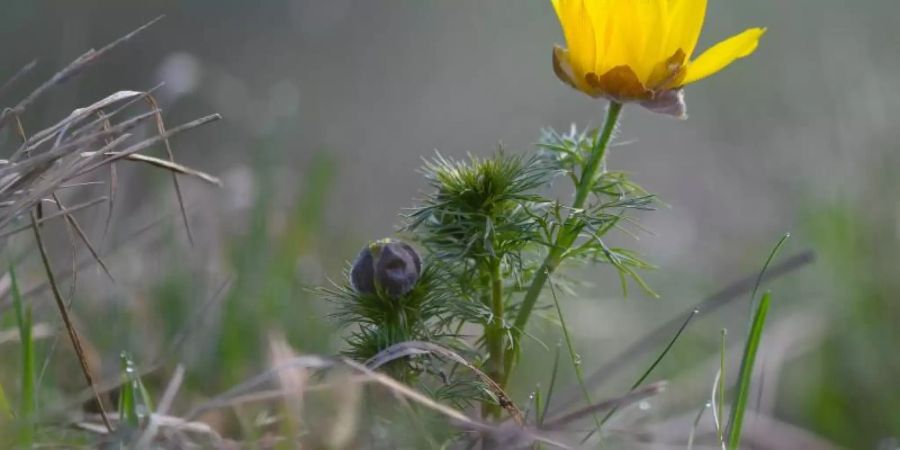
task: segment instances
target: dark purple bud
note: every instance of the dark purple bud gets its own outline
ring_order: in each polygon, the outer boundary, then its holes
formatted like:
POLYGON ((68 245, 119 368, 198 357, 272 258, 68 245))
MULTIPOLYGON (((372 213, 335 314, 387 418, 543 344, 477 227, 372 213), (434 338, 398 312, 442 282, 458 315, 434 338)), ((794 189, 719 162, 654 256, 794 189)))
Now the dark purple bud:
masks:
POLYGON ((389 239, 384 239, 373 243, 362 249, 352 267, 350 277, 352 286, 357 292, 373 294, 380 292, 392 297, 397 297, 407 294, 415 285, 421 273, 421 260, 416 251, 409 245, 403 242, 389 239))
POLYGON ((641 101, 641 105, 651 111, 656 113, 668 115, 683 120, 687 119, 686 104, 684 98, 684 94, 683 89, 679 89, 673 90, 669 90, 656 93, 653 99, 641 101))

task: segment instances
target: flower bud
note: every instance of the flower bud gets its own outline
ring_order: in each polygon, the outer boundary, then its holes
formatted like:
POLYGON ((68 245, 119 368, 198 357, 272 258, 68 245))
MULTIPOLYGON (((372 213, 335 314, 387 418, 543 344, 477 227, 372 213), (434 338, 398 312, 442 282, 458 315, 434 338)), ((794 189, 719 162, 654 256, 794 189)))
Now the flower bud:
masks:
POLYGON ((421 260, 416 251, 409 245, 403 242, 389 239, 384 239, 372 243, 361 250, 352 267, 350 275, 350 280, 353 287, 357 292, 375 294, 380 292, 392 297, 397 297, 407 294, 415 285, 421 273, 421 260))

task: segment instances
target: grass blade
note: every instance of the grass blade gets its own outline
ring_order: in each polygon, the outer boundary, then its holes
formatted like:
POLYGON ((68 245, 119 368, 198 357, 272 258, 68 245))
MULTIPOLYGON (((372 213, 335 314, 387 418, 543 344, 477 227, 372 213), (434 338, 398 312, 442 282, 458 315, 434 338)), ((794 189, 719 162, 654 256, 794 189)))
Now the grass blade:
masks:
POLYGON ((711 404, 707 402, 698 412, 693 423, 689 436, 687 446, 687 450, 693 450, 693 446, 695 438, 696 433, 701 419, 706 410, 710 408, 711 404))
MULTIPOLYGON (((814 262, 816 257, 813 251, 808 250, 792 256, 788 258, 783 262, 765 270, 761 279, 757 273, 739 280, 725 287, 694 305, 691 310, 699 310, 697 318, 706 316, 738 299, 742 294, 750 292, 757 286, 764 282, 775 280, 814 262)), ((682 316, 678 315, 645 335, 635 343, 620 351, 586 378, 586 384, 593 389, 606 380, 610 379, 618 372, 625 368, 632 359, 656 348, 657 343, 662 341, 671 335, 671 331, 680 325, 683 321, 682 316)), ((574 388, 561 393, 562 398, 559 404, 565 405, 577 400, 581 393, 574 388)))
POLYGON ((721 416, 721 408, 718 406, 719 402, 717 393, 719 392, 719 388, 722 372, 720 368, 716 373, 713 383, 710 395, 710 402, 714 425, 718 442, 724 450, 724 441, 718 437, 724 434, 720 431, 723 427, 723 419, 721 416))
MULTIPOLYGON (((194 238, 183 195, 177 172, 171 172, 172 179, 176 196, 179 206, 188 240, 191 246, 194 247, 194 238)), ((157 126, 157 130, 160 136, 166 136, 167 133, 165 124, 161 114, 156 112, 155 117, 157 126)), ((163 140, 165 150, 170 162, 175 165, 174 153, 171 146, 169 138, 165 137, 163 140)), ((146 99, 152 109, 159 110, 159 106, 156 100, 152 95, 148 95, 146 99)))
MULTIPOLYGON (((666 346, 653 362, 630 388, 632 391, 639 387, 646 380, 668 353, 679 339, 682 334, 695 316, 699 314, 699 310, 695 309, 688 315, 683 323, 666 346)), ((616 412, 618 408, 614 408, 605 416, 601 422, 601 424, 605 424, 616 412)))
POLYGON ((546 397, 544 401, 544 408, 536 415, 536 422, 539 428, 543 425, 547 410, 553 397, 554 388, 556 383, 558 373, 561 350, 561 343, 557 345, 550 380, 546 397))
MULTIPOLYGON (((553 280, 550 280, 549 285, 564 336, 565 341, 577 380, 587 405, 593 405, 590 393, 585 384, 580 357, 576 351, 570 334, 564 319, 564 317, 554 286, 553 280)), ((596 428, 590 432, 582 442, 582 444, 593 435, 594 431, 599 431, 603 426, 595 412, 590 412, 596 428)))
POLYGON ((737 387, 737 396, 734 401, 727 430, 728 440, 728 450, 735 450, 739 448, 742 425, 750 391, 750 387, 754 364, 765 324, 766 318, 771 302, 771 294, 767 291, 763 296, 756 310, 743 354, 737 387))
POLYGON ((37 247, 47 276, 47 280, 71 343, 74 349, 86 382, 93 392, 104 423, 108 431, 113 432, 112 426, 106 413, 87 361, 81 341, 73 324, 69 313, 58 287, 38 222, 37 210, 33 210, 31 214, 31 221, 37 247))
POLYGON ((138 411, 138 402, 139 388, 132 362, 126 353, 123 352, 120 356, 121 367, 120 372, 122 383, 119 401, 118 410, 119 416, 122 424, 136 429, 140 425, 140 421, 138 411))
MULTIPOLYGON (((646 380, 673 347, 695 316, 699 314, 699 310, 694 308, 688 315, 682 324, 666 346, 653 362, 642 374, 631 387, 629 391, 633 391, 646 381, 646 380)), ((617 406, 608 412, 600 422, 601 426, 606 424, 618 410, 617 406)), ((592 431, 580 442, 585 443, 596 431, 592 431)))
POLYGON ((750 309, 751 313, 754 309, 753 303, 756 299, 758 290, 764 279, 770 265, 781 249, 787 240, 791 237, 791 233, 785 233, 779 240, 773 248, 763 266, 757 278, 752 291, 750 299, 751 300, 750 309))
POLYGON ((14 417, 12 409, 8 401, 5 391, 0 384, 0 418, 5 419, 10 419, 14 417))
POLYGON ((137 375, 138 377, 136 381, 137 387, 140 394, 141 401, 143 402, 144 409, 147 415, 150 415, 155 410, 151 395, 144 384, 139 375, 137 375))
MULTIPOLYGON (((720 333, 721 337, 720 358, 720 363, 717 387, 716 392, 716 410, 718 418, 724 418, 723 410, 725 403, 726 367, 726 349, 727 329, 723 328, 720 333)), ((719 426, 716 427, 717 437, 719 443, 723 443, 723 428, 719 426)))
POLYGON ((18 416, 23 425, 19 431, 17 442, 21 447, 29 447, 33 444, 34 432, 33 420, 36 408, 35 369, 35 351, 32 336, 32 303, 24 304, 16 278, 14 269, 11 265, 9 270, 11 286, 11 292, 20 336, 22 364, 21 369, 21 396, 18 416))

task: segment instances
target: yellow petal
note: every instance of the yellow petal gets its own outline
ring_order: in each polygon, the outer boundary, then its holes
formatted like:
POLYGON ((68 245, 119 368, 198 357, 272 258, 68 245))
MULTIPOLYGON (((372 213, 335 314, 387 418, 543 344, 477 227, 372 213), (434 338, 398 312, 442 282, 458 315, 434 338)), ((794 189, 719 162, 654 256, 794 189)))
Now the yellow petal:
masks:
POLYGON ((605 2, 609 5, 605 8, 605 12, 594 22, 603 26, 604 49, 601 56, 596 65, 596 74, 601 75, 618 66, 630 66, 633 61, 633 53, 630 47, 635 44, 635 40, 640 38, 641 28, 640 24, 635 24, 634 9, 629 0, 613 0, 605 2))
POLYGON ((613 3, 617 0, 584 0, 585 8, 593 26, 596 48, 594 64, 590 71, 596 72, 600 71, 602 67, 602 61, 607 58, 609 43, 611 37, 612 11, 613 3))
POLYGON ((658 52, 659 41, 653 42, 653 39, 658 39, 658 32, 664 22, 662 22, 660 0, 622 0, 627 6, 627 13, 624 21, 627 25, 627 31, 623 36, 625 40, 624 46, 626 53, 626 61, 641 81, 646 82, 655 66, 659 63, 658 52))
POLYGON ((692 56, 701 32, 706 12, 707 0, 668 0, 668 13, 667 34, 663 54, 665 58, 681 49, 689 60, 692 56))
POLYGON ((672 54, 665 54, 665 46, 669 25, 668 13, 670 0, 653 0, 649 7, 649 13, 652 17, 651 29, 649 30, 647 42, 644 51, 644 57, 650 62, 651 66, 659 65, 657 64, 672 54))
POLYGON ((552 2, 562 28, 568 49, 568 59, 575 74, 580 77, 594 68, 596 53, 596 41, 594 31, 594 26, 584 4, 584 0, 553 0, 552 2))
POLYGON ((715 45, 706 51, 695 60, 689 63, 686 70, 686 74, 682 84, 688 84, 707 77, 718 72, 736 60, 750 55, 757 47, 759 40, 766 30, 765 28, 751 28, 737 35, 731 37, 715 45))

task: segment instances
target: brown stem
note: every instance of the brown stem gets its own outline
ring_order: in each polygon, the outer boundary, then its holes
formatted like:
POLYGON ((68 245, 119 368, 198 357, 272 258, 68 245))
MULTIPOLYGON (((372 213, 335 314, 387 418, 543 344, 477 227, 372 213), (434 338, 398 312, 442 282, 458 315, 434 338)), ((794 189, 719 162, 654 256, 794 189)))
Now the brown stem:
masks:
POLYGON ((33 210, 31 214, 32 226, 37 244, 53 295, 62 318, 70 340, 73 346, 86 381, 93 393, 99 409, 101 417, 108 431, 113 433, 113 428, 106 412, 100 395, 97 389, 92 375, 78 334, 72 322, 66 306, 54 277, 52 269, 39 227, 37 213, 33 210))

